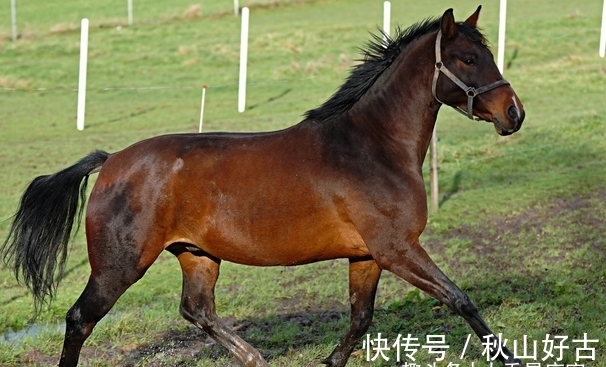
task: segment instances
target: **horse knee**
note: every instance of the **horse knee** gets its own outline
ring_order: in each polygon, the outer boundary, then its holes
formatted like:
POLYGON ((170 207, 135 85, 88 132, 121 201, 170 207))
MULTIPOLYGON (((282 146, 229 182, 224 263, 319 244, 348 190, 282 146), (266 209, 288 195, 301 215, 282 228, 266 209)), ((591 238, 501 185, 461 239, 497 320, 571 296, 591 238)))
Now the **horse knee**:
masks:
POLYGON ((65 318, 66 322, 66 327, 69 328, 71 327, 75 331, 77 331, 77 327, 81 325, 82 323, 82 316, 79 308, 76 304, 73 307, 69 309, 67 313, 65 318))
POLYGON ((474 315, 478 313, 477 307, 475 305, 467 295, 462 290, 458 290, 448 297, 450 304, 448 305, 453 311, 462 316, 467 316, 474 315))
POLYGON ((352 327, 352 331, 355 332, 355 338, 359 338, 366 333, 372 322, 372 313, 366 312, 364 311, 359 313, 358 317, 353 318, 351 319, 352 327))
POLYGON ((474 303, 465 295, 465 302, 461 304, 460 309, 461 307, 461 312, 465 315, 470 315, 479 313, 478 312, 478 310, 474 303))
POLYGON ((74 305, 66 314, 66 330, 65 335, 72 340, 84 341, 92 332, 92 330, 96 322, 86 321, 83 316, 80 308, 78 305, 74 305))
POLYGON ((184 299, 180 307, 180 313, 183 318, 197 326, 206 329, 212 329, 214 324, 214 318, 212 313, 208 311, 208 309, 202 305, 198 304, 193 304, 184 299))

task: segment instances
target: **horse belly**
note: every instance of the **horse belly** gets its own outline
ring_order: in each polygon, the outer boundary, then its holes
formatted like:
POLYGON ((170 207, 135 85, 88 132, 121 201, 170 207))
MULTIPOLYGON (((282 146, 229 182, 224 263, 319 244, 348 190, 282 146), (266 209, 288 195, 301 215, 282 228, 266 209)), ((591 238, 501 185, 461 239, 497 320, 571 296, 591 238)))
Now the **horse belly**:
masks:
POLYGON ((242 220, 231 220, 224 218, 212 221, 217 224, 207 229, 203 242, 198 245, 206 252, 224 260, 242 264, 262 266, 285 265, 297 265, 338 258, 352 258, 366 256, 370 253, 360 235, 351 224, 338 221, 325 215, 319 215, 304 217, 285 215, 279 211, 271 220, 265 216, 257 217, 252 216, 242 220))

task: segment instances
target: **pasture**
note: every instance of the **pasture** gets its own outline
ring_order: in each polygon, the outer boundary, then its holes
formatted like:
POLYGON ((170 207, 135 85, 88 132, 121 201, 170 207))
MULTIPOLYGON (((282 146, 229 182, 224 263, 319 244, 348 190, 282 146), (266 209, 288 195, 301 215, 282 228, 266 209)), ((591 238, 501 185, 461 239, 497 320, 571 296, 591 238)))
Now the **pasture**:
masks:
MULTIPOLYGON (((203 1, 199 13, 189 0, 135 2, 135 26, 126 27, 126 5, 103 0, 86 4, 73 0, 40 4, 18 3, 20 40, 11 43, 8 5, 0 13, 0 80, 0 236, 3 240, 23 189, 35 176, 51 173, 71 164, 95 148, 114 152, 142 139, 164 133, 197 132, 201 86, 208 85, 204 131, 256 131, 280 129, 299 122, 303 113, 325 101, 345 79, 361 48, 382 22, 382 1, 360 0, 239 1, 251 7, 247 111, 239 115, 236 108, 239 47, 239 20, 233 16, 232 1, 203 1), (80 19, 86 15, 91 20, 86 127, 81 133, 75 128, 80 19)), ((598 57, 601 2, 511 1, 508 8, 506 68, 504 73, 524 103, 527 115, 522 130, 508 138, 498 137, 491 125, 469 120, 444 106, 438 119, 441 208, 431 215, 422 240, 428 252, 445 273, 467 292, 493 330, 513 342, 537 341, 540 356, 545 335, 569 336, 562 366, 575 364, 575 338, 595 339, 595 361, 581 360, 580 365, 606 367, 606 296, 606 184, 606 60, 598 57)), ((275 366, 310 366, 328 355, 348 327, 347 261, 339 260, 298 267, 255 268, 224 263, 216 290, 218 313, 275 366)), ((165 253, 139 282, 124 295, 87 341, 80 361, 82 366, 235 366, 232 356, 178 315, 182 272, 173 256, 165 253)), ((32 298, 7 269, 0 269, 0 365, 50 366, 58 361, 63 335, 59 329, 67 311, 83 289, 90 272, 82 229, 73 240, 66 274, 55 301, 34 320, 32 298), (34 326, 36 331, 14 341, 13 332, 34 326)), ((463 360, 459 359, 471 330, 460 317, 386 271, 379 285, 371 336, 383 335, 393 342, 399 333, 425 340, 426 335, 445 335, 449 349, 445 360, 435 365, 485 366, 481 343, 473 335, 463 360)), ((446 2, 392 1, 392 24, 408 26, 453 6, 457 20, 464 20, 479 4, 468 0, 446 2)), ((497 43, 498 2, 484 3, 479 23, 493 46, 497 43)), ((386 353, 391 361, 366 362, 362 342, 348 366, 394 366, 395 350, 386 353)), ((434 359, 420 351, 416 363, 431 364, 434 359)))

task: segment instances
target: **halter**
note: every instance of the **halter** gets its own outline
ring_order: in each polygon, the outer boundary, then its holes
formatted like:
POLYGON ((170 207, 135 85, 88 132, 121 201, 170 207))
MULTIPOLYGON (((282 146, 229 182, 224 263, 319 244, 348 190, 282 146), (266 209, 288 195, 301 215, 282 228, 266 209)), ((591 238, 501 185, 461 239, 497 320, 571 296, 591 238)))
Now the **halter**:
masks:
MULTIPOLYGON (((444 104, 437 96, 436 91, 437 83, 440 72, 441 72, 451 80, 464 91, 468 97, 467 106, 467 111, 457 106, 451 106, 457 111, 471 119, 474 119, 473 110, 473 100, 475 96, 491 90, 503 85, 509 85, 509 82, 503 79, 497 81, 478 88, 468 86, 458 78, 449 70, 446 67, 442 62, 441 57, 441 41, 442 33, 440 29, 437 35, 435 46, 436 60, 435 68, 432 85, 432 93, 435 100, 442 104, 444 104)), ((477 116, 476 120, 480 120, 477 116)))

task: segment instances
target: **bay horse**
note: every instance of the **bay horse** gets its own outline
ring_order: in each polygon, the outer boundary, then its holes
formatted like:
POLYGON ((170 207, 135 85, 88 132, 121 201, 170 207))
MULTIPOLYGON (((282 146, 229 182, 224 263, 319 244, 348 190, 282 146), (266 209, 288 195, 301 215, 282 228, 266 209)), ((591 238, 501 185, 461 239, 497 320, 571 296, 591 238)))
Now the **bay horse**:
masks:
MULTIPOLYGON (((345 82, 326 103, 307 112, 302 122, 276 132, 181 134, 154 137, 112 154, 96 150, 72 166, 54 174, 35 178, 25 191, 0 255, 32 292, 37 312, 45 301, 53 298, 67 256, 67 246, 74 222, 78 223, 84 206, 88 175, 99 172, 86 209, 85 226, 91 272, 87 285, 66 316, 66 331, 59 367, 76 367, 83 343, 121 295, 143 275, 164 249, 175 255, 181 265, 183 280, 180 314, 224 346, 243 366, 269 366, 261 354, 222 322, 215 312, 214 290, 222 260, 254 266, 292 266, 339 258, 349 258, 349 289, 351 308, 350 328, 323 364, 334 367, 344 367, 357 342, 367 331, 372 320, 377 283, 383 270, 390 271, 443 303, 465 319, 480 339, 493 334, 470 299, 438 268, 418 242, 427 221, 427 199, 421 170, 441 104, 451 106, 469 117, 492 122, 498 134, 507 136, 519 130, 525 115, 521 101, 497 68, 483 36, 476 26, 481 7, 463 22, 456 22, 451 8, 438 18, 431 18, 416 24, 384 42, 379 36, 367 46, 363 62, 355 66, 345 82)), ((504 344, 489 351, 507 366, 523 366, 504 344)))

